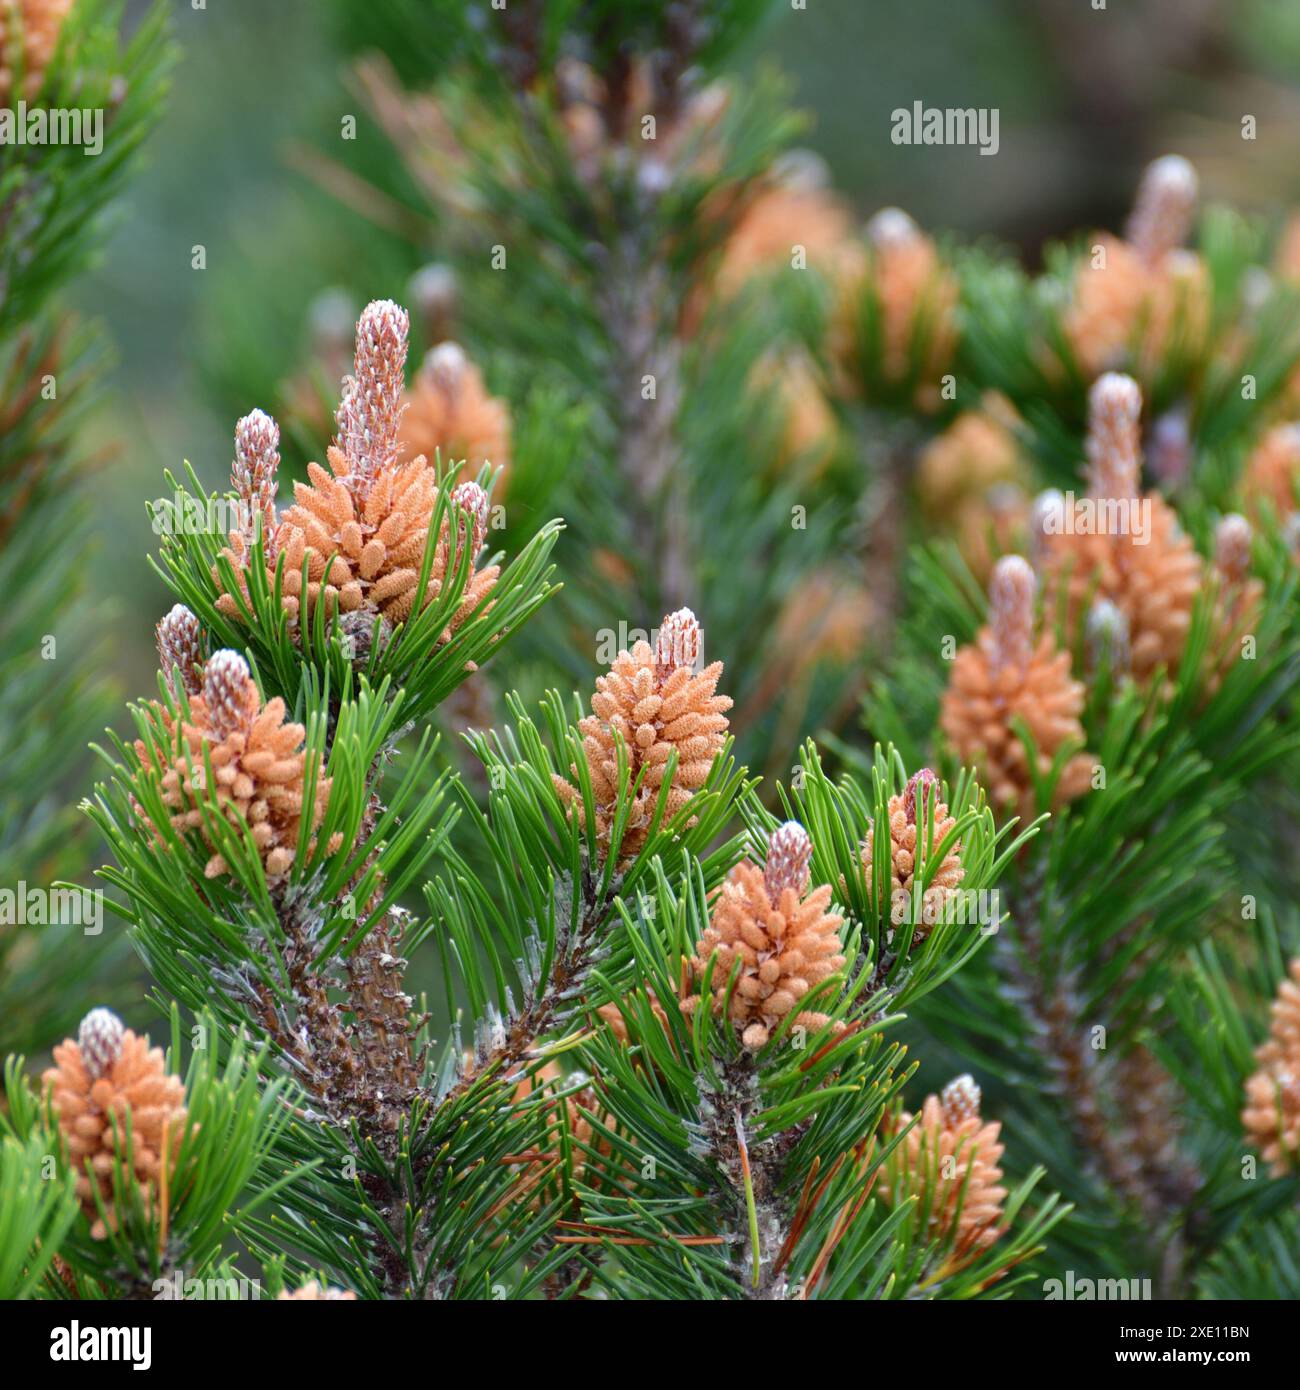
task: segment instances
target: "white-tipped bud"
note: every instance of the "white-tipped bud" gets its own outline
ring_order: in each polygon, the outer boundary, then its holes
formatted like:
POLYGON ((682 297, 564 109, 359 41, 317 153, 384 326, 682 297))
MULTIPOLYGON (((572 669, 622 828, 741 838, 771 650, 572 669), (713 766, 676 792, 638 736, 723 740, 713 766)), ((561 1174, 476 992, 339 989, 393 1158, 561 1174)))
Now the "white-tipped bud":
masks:
POLYGON ((764 881, 770 902, 776 906, 786 888, 791 888, 800 898, 809 884, 813 844, 805 829, 798 822, 788 821, 769 836, 764 876, 764 881))
POLYGON ((1127 617, 1119 607, 1109 599, 1097 597, 1091 605, 1085 621, 1085 641, 1090 668, 1097 671, 1104 663, 1113 675, 1123 674, 1130 667, 1130 627, 1127 617))
POLYGON ((243 520, 243 533, 250 546, 256 536, 257 518, 261 518, 263 533, 268 541, 275 524, 275 504, 278 482, 280 432, 277 422, 263 410, 255 409, 237 422, 235 430, 235 458, 232 470, 232 481, 246 510, 243 520))
POLYGON ((1220 520, 1215 530, 1215 567, 1229 583, 1240 583, 1248 577, 1251 567, 1253 534, 1251 526, 1244 516, 1236 513, 1229 513, 1220 520))
POLYGON ((398 351, 404 351, 409 332, 409 317, 406 310, 393 300, 371 300, 362 311, 357 323, 356 364, 359 372, 370 363, 387 361, 398 351))
POLYGON ((828 189, 834 184, 829 166, 821 155, 810 149, 800 148, 787 151, 777 158, 772 167, 772 177, 782 187, 796 193, 817 193, 828 189))
POLYGON ((906 821, 910 824, 917 824, 918 803, 923 809, 937 803, 939 795, 939 778, 930 768, 922 768, 912 775, 907 784, 904 799, 904 812, 906 821))
POLYGON ((1126 231, 1126 238, 1149 263, 1155 263, 1181 245, 1189 232, 1198 194, 1198 176, 1190 162, 1176 154, 1154 160, 1143 174, 1126 231))
POLYGON ((160 668, 173 690, 174 672, 178 667, 184 689, 190 695, 197 695, 202 687, 203 645, 202 628, 196 615, 184 605, 177 603, 156 626, 156 638, 160 668))
POLYGON ((1137 497, 1140 491, 1140 426, 1142 398, 1139 386, 1131 377, 1109 371, 1097 379, 1089 391, 1089 417, 1087 447, 1093 491, 1100 498, 1120 499, 1137 497))
POLYGON ((1059 489, 1049 488, 1038 494, 1031 507, 1029 527, 1030 553, 1036 566, 1040 564, 1050 544, 1050 538, 1063 534, 1065 530, 1066 499, 1059 489))
POLYGON ((390 466, 397 454, 410 318, 402 307, 389 300, 375 300, 366 306, 357 323, 354 375, 346 379, 337 419, 339 447, 351 465, 353 477, 360 483, 363 493, 379 472, 390 466))
POLYGON ((235 432, 236 481, 245 478, 255 482, 268 477, 274 478, 279 462, 280 430, 274 418, 260 409, 255 409, 237 421, 235 432))
POLYGON ((455 396, 459 390, 468 369, 468 358, 462 347, 454 341, 448 340, 440 343, 426 353, 421 369, 423 376, 447 396, 455 396))
POLYGON ((1143 180, 1168 197, 1177 197, 1187 201, 1194 200, 1198 193, 1199 180, 1194 166, 1185 157, 1172 154, 1156 158, 1147 169, 1143 180))
POLYGON ((1033 648, 1034 607, 1037 587, 1036 578, 1028 562, 1020 556, 1010 555, 1001 558, 995 566, 990 583, 990 624, 993 648, 993 659, 996 667, 1022 669, 1028 664, 1033 648))
POLYGON ((909 214, 896 207, 887 207, 874 214, 866 224, 865 235, 868 243, 877 249, 885 249, 911 243, 920 236, 919 228, 909 214))
POLYGON ((984 500, 997 520, 1014 518, 1018 515, 1024 500, 1024 492, 1018 484, 1009 482, 1000 482, 989 487, 984 494, 984 500))
POLYGON ((1162 484, 1174 488, 1186 478, 1191 454, 1191 436, 1190 423, 1185 409, 1175 408, 1166 412, 1155 421, 1151 429, 1148 451, 1148 464, 1152 473, 1162 484))
POLYGON ((1112 419, 1121 424, 1134 424, 1140 419, 1142 402, 1140 387, 1132 377, 1118 372, 1106 372, 1096 379, 1089 391, 1090 418, 1112 419))
POLYGON ((451 500, 454 505, 469 513, 472 525, 471 544, 471 556, 476 556, 481 549, 486 536, 490 505, 488 494, 477 482, 467 481, 458 485, 452 492, 451 500))
POLYGON ((228 649, 223 649, 213 654, 205 666, 203 680, 203 697, 208 713, 210 727, 216 739, 222 741, 237 730, 246 728, 249 721, 248 685, 252 677, 247 663, 241 653, 228 649))
POLYGON ((660 198, 673 186, 673 170, 660 158, 653 154, 648 154, 643 157, 636 170, 637 188, 649 198, 660 198))
POLYGON ((92 1080, 97 1080, 109 1072, 121 1056, 125 1030, 122 1020, 108 1008, 98 1007, 89 1012, 81 1021, 78 1034, 78 1044, 83 1064, 92 1080))
POLYGON ((950 1082, 941 1092, 941 1102, 945 1126, 950 1129, 955 1129, 966 1120, 980 1118, 981 1090, 970 1074, 963 1074, 950 1082))
POLYGON ((700 658, 702 639, 700 624, 690 608, 683 608, 665 617, 660 625, 656 642, 656 670, 661 680, 667 679, 676 669, 683 667, 694 669, 700 658))

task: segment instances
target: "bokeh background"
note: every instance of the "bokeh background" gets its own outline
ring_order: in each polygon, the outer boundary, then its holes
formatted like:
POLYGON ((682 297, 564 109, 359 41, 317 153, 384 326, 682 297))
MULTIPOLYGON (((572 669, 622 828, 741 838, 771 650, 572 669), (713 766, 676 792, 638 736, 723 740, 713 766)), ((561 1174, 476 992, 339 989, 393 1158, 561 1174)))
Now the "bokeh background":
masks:
MULTIPOLYGON (((97 589, 112 598, 114 672, 123 691, 138 695, 153 686, 153 621, 171 602, 144 560, 154 545, 143 501, 164 493, 163 470, 189 459, 208 487, 226 481, 235 415, 261 403, 259 391, 291 374, 309 352, 312 304, 332 285, 355 297, 402 296, 409 273, 437 250, 404 239, 400 215, 387 231, 320 190, 310 171, 313 154, 338 154, 343 116, 358 116, 358 140, 347 152, 354 167, 391 163, 386 141, 366 121, 349 75, 350 51, 364 32, 366 0, 227 0, 200 10, 175 0, 175 32, 182 50, 169 109, 113 226, 100 264, 72 295, 76 308, 104 320, 119 352, 111 394, 95 425, 112 454, 110 485, 98 488, 97 589), (193 248, 202 245, 207 269, 192 269, 193 248)), ((1033 265, 1043 241, 1084 227, 1120 225, 1140 168, 1154 155, 1176 149, 1198 164, 1206 197, 1230 199, 1244 210, 1276 214, 1300 200, 1300 6, 1267 0, 1110 0, 1115 12, 1096 24, 1088 0, 813 0, 801 11, 779 0, 743 63, 780 66, 814 123, 807 143, 829 163, 836 186, 864 217, 890 203, 907 208, 925 227, 1009 242, 1033 265), (918 100, 932 106, 987 106, 1000 110, 1000 151, 991 159, 961 148, 894 146, 889 113, 918 100), (1241 139, 1244 115, 1254 115, 1261 138, 1241 139)))

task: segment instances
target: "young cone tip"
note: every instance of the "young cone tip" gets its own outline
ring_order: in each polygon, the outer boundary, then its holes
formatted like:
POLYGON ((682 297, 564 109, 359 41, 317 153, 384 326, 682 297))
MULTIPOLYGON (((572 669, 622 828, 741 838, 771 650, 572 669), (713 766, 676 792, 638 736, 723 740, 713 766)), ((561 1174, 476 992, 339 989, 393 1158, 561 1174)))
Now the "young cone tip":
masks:
POLYGON ((1168 155, 1157 159, 1147 166, 1140 183, 1125 238, 1150 262, 1154 262, 1176 249, 1185 239, 1190 228, 1198 194, 1199 179, 1190 161, 1178 155, 1168 155))
POLYGON ((156 641, 161 671, 171 685, 174 670, 178 668, 183 687, 188 695, 198 695, 202 685, 201 670, 203 665, 202 648, 203 644, 202 629, 197 616, 183 604, 177 603, 156 625, 156 641))
POLYGON ((928 805, 933 806, 939 802, 939 778, 930 768, 922 768, 912 775, 907 784, 904 799, 904 813, 908 824, 917 823, 918 801, 922 807, 928 805))
POLYGON ((120 1227, 119 1184, 138 1194, 148 1213, 156 1213, 166 1197, 167 1174, 185 1137, 187 1121, 183 1080, 169 1072, 163 1050, 123 1027, 121 1020, 108 1009, 95 1008, 82 1020, 75 1043, 70 1038, 53 1049, 53 1065, 42 1074, 42 1082, 60 1131, 61 1143, 75 1177, 75 1189, 93 1240, 102 1240, 120 1227))
POLYGON ((981 1091, 970 1074, 963 1074, 949 1083, 941 1092, 941 1103, 945 1124, 950 1128, 955 1129, 966 1120, 980 1117, 981 1091))
POLYGON ((386 363, 395 355, 400 355, 404 361, 409 333, 409 316, 402 306, 391 300, 370 300, 359 317, 357 327, 356 358, 357 374, 360 380, 369 370, 386 363))
POLYGON ((1220 520, 1215 530, 1215 567, 1226 580, 1239 583, 1250 573, 1253 533, 1249 522, 1241 514, 1229 513, 1220 520))
POLYGON ((1064 529, 1064 519, 1066 504, 1064 495, 1058 488, 1048 488, 1039 493, 1034 499, 1030 513, 1029 526, 1031 552, 1036 562, 1041 560, 1050 538, 1061 534, 1064 529))
POLYGON ((1112 498, 1136 497, 1140 491, 1140 424, 1143 400, 1138 384, 1129 376, 1113 372, 1104 374, 1095 381, 1089 393, 1089 418, 1087 448, 1094 490, 1102 497, 1112 498))
POLYGON ((662 680, 681 667, 694 669, 698 664, 702 648, 702 631, 699 623, 690 608, 683 608, 663 618, 656 638, 655 657, 657 673, 662 680))
POLYGON ((1011 555, 1000 559, 994 569, 990 585, 990 622, 995 661, 1000 666, 1024 666, 1032 653, 1034 610, 1037 582, 1032 569, 1026 560, 1019 556, 1011 555))
POLYGON ((370 480, 393 462, 397 454, 410 320, 404 308, 389 300, 374 300, 364 308, 357 323, 353 376, 346 378, 337 417, 338 446, 351 465, 356 478, 370 480))
POLYGON ((810 880, 810 867, 813 845, 806 831, 798 822, 790 820, 771 833, 768 843, 764 879, 768 895, 773 904, 778 904, 786 888, 793 889, 797 897, 802 897, 810 880))
POLYGON ((1085 623, 1085 639, 1091 666, 1098 667, 1105 658, 1114 674, 1127 670, 1130 654, 1130 624, 1123 610, 1107 598, 1101 597, 1094 600, 1088 611, 1085 623))
POLYGON ((869 244, 879 250, 905 245, 915 240, 921 235, 920 230, 913 218, 899 207, 887 207, 874 214, 866 224, 865 235, 869 244))
POLYGON ((238 529, 242 532, 247 550, 256 538, 259 522, 263 531, 269 555, 273 549, 272 531, 276 523, 275 506, 278 482, 280 432, 276 421, 263 410, 255 409, 237 422, 235 430, 235 457, 231 472, 231 480, 245 509, 238 529))
POLYGON ((454 396, 463 382, 468 365, 468 359, 462 347, 453 341, 448 340, 439 344, 427 352, 421 366, 421 373, 440 390, 449 396, 454 396))
POLYGON ((471 555, 476 555, 485 541, 489 515, 490 501, 487 493, 477 482, 467 481, 458 485, 451 494, 451 500, 455 506, 468 513, 472 524, 471 547, 471 555))
POLYGON ((409 292, 412 300, 428 320, 437 321, 453 313, 457 300, 458 283, 454 267, 442 262, 430 262, 414 273, 409 282, 409 292))
POLYGON ((236 479, 273 477, 280 461, 279 457, 280 431, 275 419, 260 409, 255 409, 237 421, 235 431, 236 479))
POLYGON ((94 1081, 110 1071, 121 1055, 125 1032, 123 1021, 106 1007, 98 1007, 89 1012, 80 1023, 78 1034, 78 1045, 83 1063, 89 1076, 94 1081))
POLYGON ((247 689, 251 676, 247 662, 241 654, 229 649, 223 649, 213 654, 204 669, 202 690, 212 729, 218 740, 223 740, 248 722, 249 707, 247 689))
POLYGON ((1098 377, 1089 390, 1089 412, 1090 426, 1094 428, 1130 428, 1136 425, 1141 415, 1142 400, 1140 387, 1132 377, 1118 372, 1107 372, 1098 377))

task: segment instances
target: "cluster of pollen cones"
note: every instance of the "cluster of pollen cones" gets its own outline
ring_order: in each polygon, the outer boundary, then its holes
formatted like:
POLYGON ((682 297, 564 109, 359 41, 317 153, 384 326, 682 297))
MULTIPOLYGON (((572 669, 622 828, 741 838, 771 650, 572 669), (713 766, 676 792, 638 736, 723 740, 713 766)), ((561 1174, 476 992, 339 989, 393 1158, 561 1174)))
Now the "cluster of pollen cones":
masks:
MULTIPOLYGON (((647 842, 661 796, 666 799, 661 824, 672 820, 704 784, 726 737, 731 699, 715 693, 723 669, 720 661, 696 671, 702 647, 700 624, 688 608, 665 617, 652 644, 642 641, 618 655, 609 671, 597 678, 589 715, 578 723, 594 800, 596 835, 607 849, 622 796, 630 796, 629 814, 619 848, 620 864, 633 861, 647 842), (627 774, 620 777, 620 750, 627 774), (669 761, 675 753, 677 762, 670 776, 669 761)), ((572 815, 585 819, 582 792, 573 780, 556 775, 553 784, 572 815)))
POLYGON ((428 351, 405 397, 399 437, 409 457, 441 458, 443 462, 463 460, 466 471, 472 476, 487 465, 498 469, 493 490, 495 499, 503 498, 511 457, 511 425, 507 403, 489 394, 480 371, 456 342, 443 341, 428 351))
MULTIPOLYGON (((960 841, 954 841, 930 875, 929 862, 957 825, 946 804, 939 799, 939 780, 932 770, 924 767, 910 778, 904 792, 890 797, 887 806, 890 837, 890 886, 888 903, 876 902, 877 911, 888 914, 895 927, 907 916, 915 916, 913 940, 919 943, 942 916, 964 878, 960 841), (918 914, 914 903, 916 876, 924 870, 931 877, 921 896, 918 914)), ((874 893, 875 826, 869 826, 861 848, 860 862, 868 889, 874 893)))
POLYGON ((76 1175, 76 1190, 95 1239, 103 1239, 120 1224, 114 1191, 135 1187, 146 1215, 156 1215, 158 1201, 186 1133, 185 1091, 181 1079, 167 1072, 163 1051, 124 1027, 120 1019, 107 1009, 97 1008, 82 1020, 77 1041, 67 1039, 53 1050, 54 1064, 42 1077, 68 1158, 76 1175))
POLYGON ((1242 1115, 1243 1128, 1279 1178, 1300 1168, 1300 957, 1290 962, 1289 977, 1283 979, 1273 1005, 1269 1038, 1256 1052, 1257 1069, 1246 1081, 1246 1106, 1242 1115))
POLYGON ((1071 511, 1061 494, 1045 493, 1036 505, 1034 542, 1049 614, 1064 609, 1068 645, 1074 648, 1092 605, 1108 601, 1122 619, 1129 672, 1140 684, 1149 684, 1161 670, 1168 676, 1177 673, 1203 578, 1201 559, 1168 503, 1156 492, 1144 492, 1141 483, 1141 391, 1133 378, 1110 372, 1094 382, 1089 395, 1089 512, 1078 506, 1071 511))
POLYGON ((1205 265, 1197 255, 1181 247, 1191 227, 1198 191, 1197 173, 1184 158, 1167 155, 1153 162, 1144 173, 1124 238, 1099 234, 1075 279, 1072 299, 1061 326, 1078 368, 1091 377, 1131 362, 1145 375, 1175 347, 1201 344, 1209 324, 1210 286, 1205 265))
POLYGON ((515 1088, 515 1103, 521 1105, 541 1095, 546 1113, 546 1135, 538 1165, 524 1172, 519 1185, 519 1196, 535 1205, 563 1168, 563 1185, 567 1188, 589 1176, 590 1149, 604 1154, 609 1148, 604 1141, 598 1141, 588 1113, 600 1113, 596 1093, 590 1085, 557 1098, 553 1093, 568 1085, 559 1066, 553 1060, 522 1079, 515 1088))
MULTIPOLYGON (((689 959, 682 958, 676 1005, 689 1016, 701 1003, 693 988, 707 984, 710 1003, 719 1016, 725 1011, 747 1050, 756 1051, 767 1045, 788 1018, 794 1028, 816 1033, 831 1023, 828 1013, 804 1007, 809 992, 841 972, 846 962, 839 933, 844 919, 830 912, 832 892, 830 885, 811 886, 812 841, 802 826, 791 820, 769 836, 764 865, 744 860, 733 868, 713 898, 710 920, 689 959)), ((624 1044, 632 1040, 629 1022, 634 1013, 627 1001, 602 1005, 599 1015, 624 1044)), ((669 1028, 665 1006, 652 990, 645 991, 652 1018, 667 1033, 669 1028)))
POLYGON ((1092 758, 1082 750, 1085 688, 1072 669, 1072 653, 1098 668, 1104 660, 1112 675, 1169 696, 1182 665, 1198 602, 1206 591, 1211 597, 1211 654, 1205 668, 1205 694, 1212 697, 1250 639, 1263 607, 1263 585, 1251 573, 1252 531, 1244 516, 1229 514, 1218 523, 1212 567, 1202 559, 1164 498, 1141 487, 1141 391, 1132 378, 1109 372, 1093 383, 1089 398, 1087 493, 1082 499, 1053 490, 1041 495, 1034 507, 1031 541, 1036 570, 1020 556, 1005 556, 995 565, 990 585, 990 624, 955 658, 941 714, 941 729, 960 758, 979 766, 993 804, 1028 817, 1040 809, 1026 746, 1017 725, 1028 729, 1037 757, 1037 774, 1045 779, 1063 753, 1050 805, 1053 809, 1085 793, 1091 785, 1092 758), (1039 585, 1043 591, 1041 631, 1036 616, 1039 585), (1060 619, 1065 645, 1058 646, 1054 628, 1060 619))
POLYGON ((830 1022, 826 1013, 804 1009, 801 1002, 809 991, 840 971, 845 964, 839 932, 843 919, 829 912, 833 889, 823 884, 809 892, 812 843, 803 826, 789 821, 771 835, 764 867, 745 861, 734 867, 717 895, 710 922, 698 944, 691 966, 698 981, 707 977, 716 1007, 727 1009, 747 1048, 761 1049, 790 1014, 794 1025, 815 1033, 830 1022))
MULTIPOLYGON (((1035 637, 1035 577, 1026 560, 1010 555, 997 562, 991 583, 991 619, 974 644, 961 648, 956 655, 941 710, 940 727, 961 760, 976 764, 993 805, 1031 819, 1036 810, 1034 772, 1047 777, 1063 747, 1085 743, 1081 720, 1085 697, 1083 685, 1071 676, 1069 652, 1058 650, 1050 631, 1035 637), (1030 731, 1038 765, 1032 769, 1020 726, 1030 731)), ((1089 788, 1093 760, 1081 751, 1068 753, 1056 785, 1054 803, 1059 805, 1080 795, 1089 788)))
POLYGON ((445 641, 486 601, 500 573, 496 566, 476 567, 491 517, 488 495, 478 483, 465 480, 450 489, 449 506, 440 506, 448 482, 423 455, 403 460, 402 416, 407 402, 404 378, 409 324, 406 312, 391 301, 374 301, 358 321, 354 373, 344 381, 335 442, 327 451, 328 469, 309 463, 307 481, 294 483, 294 502, 280 514, 275 505, 280 430, 269 416, 257 410, 237 423, 232 481, 242 505, 241 525, 231 532, 222 555, 234 573, 233 591, 218 564, 212 578, 222 588, 217 607, 231 618, 242 618, 252 604, 246 571, 256 561, 258 536, 269 588, 282 565, 281 603, 295 622, 322 603, 329 618, 356 613, 391 627, 406 622, 440 597, 461 570, 466 549, 470 558, 468 577, 440 640, 445 641))
POLYGON ((932 411, 940 405, 939 380, 951 357, 956 338, 958 279, 943 263, 934 242, 925 235, 909 215, 897 208, 884 208, 873 216, 866 226, 868 254, 862 264, 860 277, 849 281, 848 313, 856 315, 862 294, 869 295, 879 322, 879 371, 887 383, 896 385, 916 376, 915 403, 919 410, 932 411))
MULTIPOLYGON (((1004 1231, 1003 1208, 1007 1194, 998 1164, 1005 1147, 999 1142, 1000 1122, 985 1122, 980 1115, 981 1091, 969 1074, 956 1078, 938 1094, 925 1097, 919 1118, 887 1160, 882 1174, 883 1194, 892 1203, 914 1195, 932 1238, 951 1244, 948 1260, 960 1263, 992 1246, 1004 1231)), ((912 1121, 913 1115, 902 1111, 896 1126, 901 1129, 912 1121)))
MULTIPOLYGON (((236 830, 246 826, 261 858, 268 881, 282 880, 295 862, 306 808, 310 799, 309 852, 315 852, 315 835, 328 806, 332 781, 317 767, 309 787, 304 726, 286 721, 286 706, 279 696, 263 704, 244 657, 230 650, 219 651, 201 665, 197 657, 197 619, 179 604, 159 624, 158 641, 163 671, 170 679, 179 670, 189 713, 178 721, 164 706, 156 707, 165 734, 152 749, 137 740, 135 749, 144 770, 161 763, 161 789, 171 828, 181 834, 197 832, 213 852, 204 869, 210 879, 229 873, 229 865, 214 843, 209 820, 213 796, 221 816, 236 830), (206 786, 210 766, 212 786, 206 786)), ((332 853, 342 841, 336 834, 327 846, 332 853)))

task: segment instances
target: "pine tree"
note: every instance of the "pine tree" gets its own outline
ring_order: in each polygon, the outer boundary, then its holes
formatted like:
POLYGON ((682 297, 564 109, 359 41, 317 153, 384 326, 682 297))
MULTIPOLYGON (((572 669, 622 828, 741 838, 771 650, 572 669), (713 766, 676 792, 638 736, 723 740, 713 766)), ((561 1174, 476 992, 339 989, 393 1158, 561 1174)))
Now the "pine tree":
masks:
POLYGON ((158 623, 158 685, 107 748, 87 813, 111 851, 101 875, 150 975, 171 1046, 157 1049, 82 988, 76 1027, 43 1073, 9 1062, 0 1160, 2 1292, 37 1296, 143 1297, 179 1282, 194 1297, 251 1271, 270 1295, 295 1299, 1043 1299, 1071 1280, 1147 1279, 1162 1298, 1296 1298, 1300 926, 1292 904, 1299 663, 1295 259, 1284 237, 1267 272, 1264 230, 1223 209, 1198 217, 1195 170, 1171 156, 1146 170, 1126 229, 1049 250, 1036 277, 996 250, 955 247, 885 208, 858 234, 819 171, 783 150, 797 127, 775 79, 744 84, 725 74, 763 5, 516 4, 471 23, 460 5, 339 6, 352 43, 384 49, 357 69, 447 259, 417 276, 413 308, 373 298, 326 356, 343 383, 322 410, 320 361, 258 410, 241 400, 228 485, 167 477, 200 524, 163 531, 156 567, 177 601, 158 623))
POLYGON ((909 1067, 883 1034, 899 1001, 920 996, 979 943, 935 910, 934 895, 979 890, 1016 851, 968 778, 942 806, 933 774, 908 778, 897 761, 867 789, 828 783, 810 744, 792 810, 819 829, 820 851, 798 820, 777 828, 731 757, 723 663, 702 666, 702 626, 683 609, 617 659, 576 721, 554 695, 498 733, 470 736, 490 788, 485 809, 452 773, 430 779, 431 742, 403 737, 550 597, 550 527, 506 564, 484 554, 483 489, 397 450, 408 319, 396 304, 376 301, 360 317, 353 374, 344 381, 329 472, 315 464, 283 513, 275 500, 277 430, 264 413, 240 420, 227 504, 228 537, 190 528, 164 535, 160 568, 182 601, 159 623, 159 699, 135 707, 136 740, 118 740, 90 811, 118 861, 104 872, 162 993, 195 1015, 191 1075, 155 1096, 176 1064, 181 1019, 173 1003, 171 1061, 104 1010, 89 1014, 39 1089, 10 1071, 12 1142, 30 1145, 45 1113, 89 1229, 64 1263, 104 1293, 172 1278, 223 1279, 229 1252, 212 1246, 208 1200, 231 1200, 202 1181, 204 1155, 238 1128, 246 1200, 229 1221, 269 1278, 393 1297, 571 1296, 599 1280, 627 1295, 651 1292, 665 1250, 687 1251, 696 1296, 834 1295, 918 1280, 937 1247, 943 1278, 977 1290, 1015 1268, 1057 1217, 1055 1201, 1021 1211, 1041 1172, 1012 1192, 996 1187, 996 1127, 953 1138, 962 1177, 926 1175, 933 1145, 888 1179, 889 1204, 870 1196, 907 1126, 895 1103, 909 1067), (448 1030, 439 1038, 406 983, 413 956, 436 943, 448 1030), (917 913, 897 902, 889 865, 862 847, 900 839, 917 913), (862 909, 858 925, 845 927, 819 874, 862 909), (221 1122, 190 1123, 214 1087, 230 1108, 221 1122), (427 915, 412 915, 398 900, 424 874, 427 915), (671 1081, 673 1102, 647 1130, 644 1105, 671 1081), (169 1214, 179 1169, 194 1202, 169 1214), (715 1190, 681 1202, 706 1171, 715 1190), (632 1252, 654 1248, 640 1276, 632 1252), (292 1087, 294 1117, 276 1098, 292 1087))

